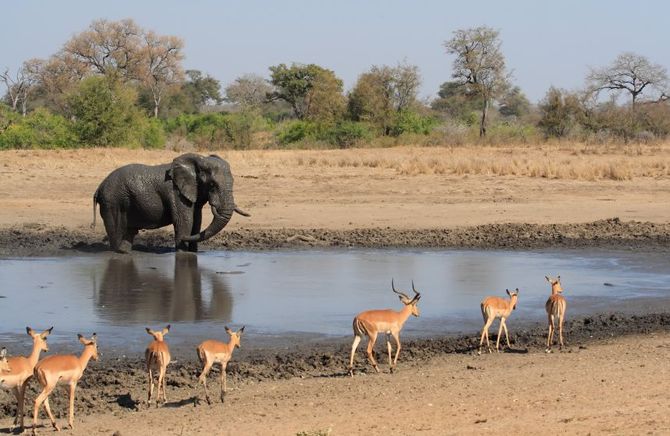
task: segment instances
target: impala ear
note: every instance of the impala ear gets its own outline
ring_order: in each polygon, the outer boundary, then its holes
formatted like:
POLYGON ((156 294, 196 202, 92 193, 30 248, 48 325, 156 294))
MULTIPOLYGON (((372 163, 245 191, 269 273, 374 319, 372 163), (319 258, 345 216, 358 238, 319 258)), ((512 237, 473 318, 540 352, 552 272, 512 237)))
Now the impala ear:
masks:
POLYGON ((559 274, 557 277, 557 281, 561 282, 560 281, 561 279, 559 274))
POLYGON ((171 325, 167 325, 163 330, 162 328, 162 334, 164 335, 168 334, 169 331, 171 327, 171 325))
POLYGON ((86 340, 83 336, 84 335, 79 334, 77 335, 78 339, 82 344, 87 345, 87 341, 86 340))
POLYGON ((168 175, 173 181, 174 185, 182 196, 192 203, 196 202, 197 196, 197 185, 195 165, 184 156, 180 156, 173 160, 171 167, 168 171, 168 175))
POLYGON ((510 289, 506 289, 506 293, 510 296, 511 296, 511 294, 509 290, 510 289))
POLYGON ((50 335, 53 329, 53 325, 52 327, 42 332, 40 335, 43 338, 41 339, 46 339, 47 336, 50 335))
POLYGON ((26 331, 28 335, 32 337, 34 333, 33 329, 30 327, 26 327, 26 331))
POLYGON ((231 335, 233 334, 233 332, 228 326, 224 326, 224 328, 226 332, 227 333, 231 335))
POLYGON ((97 335, 95 332, 92 334, 91 341, 92 342, 97 344, 97 335))
POLYGON ((239 335, 243 334, 245 327, 244 325, 238 332, 238 336, 239 335))
POLYGON ((545 276, 546 281, 550 283, 551 283, 551 279, 547 276, 545 276))
POLYGON ((153 336, 154 334, 154 333, 150 328, 146 327, 145 329, 147 333, 153 336))

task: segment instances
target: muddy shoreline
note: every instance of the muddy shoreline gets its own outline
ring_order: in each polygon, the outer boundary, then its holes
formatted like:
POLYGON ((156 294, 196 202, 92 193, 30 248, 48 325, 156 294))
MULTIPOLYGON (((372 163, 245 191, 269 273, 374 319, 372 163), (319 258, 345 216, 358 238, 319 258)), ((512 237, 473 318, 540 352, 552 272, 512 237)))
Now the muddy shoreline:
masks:
MULTIPOLYGON (((324 377, 347 377, 346 371, 350 347, 350 338, 343 338, 330 344, 300 345, 291 350, 255 350, 248 353, 237 353, 228 366, 228 381, 236 386, 278 379, 324 377)), ((115 414, 134 411, 145 406, 146 376, 143 359, 139 356, 104 356, 99 362, 91 362, 79 384, 75 406, 77 415, 107 412, 115 414)), ((561 353, 571 353, 586 349, 589 345, 627 335, 642 335, 670 331, 670 313, 638 315, 624 315, 620 313, 608 313, 567 321, 565 327, 566 346, 561 353)), ((400 371, 414 370, 432 358, 451 353, 473 354, 473 370, 478 358, 485 359, 489 356, 475 357, 478 340, 478 332, 465 336, 409 340, 404 341, 399 366, 400 371)), ((200 367, 194 355, 176 354, 169 368, 167 382, 172 407, 194 405, 201 392, 196 380, 200 367)), ((525 328, 510 329, 512 348, 506 352, 519 353, 543 353, 547 326, 536 324, 525 328)), ((3 389, 0 393, 0 418, 11 417, 15 410, 14 395, 3 389)), ((357 375, 371 374, 372 370, 366 362, 363 350, 359 348, 355 366, 357 375)), ((66 410, 67 395, 52 395, 51 401, 57 415, 66 410)), ((389 370, 384 356, 380 355, 381 347, 375 347, 382 371, 389 370)), ((35 383, 30 384, 27 411, 36 394, 35 383)), ((216 367, 212 372, 218 374, 216 367)))
MULTIPOLYGON (((670 223, 627 221, 613 218, 586 223, 572 224, 491 224, 467 227, 424 229, 375 228, 342 230, 320 229, 295 229, 285 228, 224 230, 218 235, 200 246, 200 251, 223 250, 266 250, 270 249, 347 247, 356 248, 453 248, 500 249, 587 248, 667 250, 670 246, 670 223)), ((0 228, 0 257, 62 256, 109 251, 102 229, 56 227, 37 224, 26 224, 19 226, 0 228)), ((136 239, 134 250, 150 252, 169 252, 173 250, 172 230, 168 227, 160 230, 141 232, 136 239)))

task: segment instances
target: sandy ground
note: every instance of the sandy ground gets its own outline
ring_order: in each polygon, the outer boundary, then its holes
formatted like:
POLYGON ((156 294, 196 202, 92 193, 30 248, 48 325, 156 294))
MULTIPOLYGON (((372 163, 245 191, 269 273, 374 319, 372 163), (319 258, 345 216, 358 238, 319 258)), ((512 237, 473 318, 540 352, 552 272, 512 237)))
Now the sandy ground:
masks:
MULTIPOLYGON (((668 434, 670 427, 667 381, 670 374, 670 334, 666 332, 601 341, 589 346, 573 346, 562 352, 505 353, 479 356, 468 354, 444 355, 419 364, 400 363, 398 373, 390 374, 322 377, 233 384, 223 405, 217 401, 213 404, 194 407, 192 397, 201 393, 194 387, 169 387, 168 406, 163 407, 76 417, 75 430, 63 433, 75 435, 108 434, 170 434, 265 435, 326 434, 339 435, 362 434, 396 435, 419 434, 557 434, 668 434)), ((5 418, 0 427, 5 427, 10 422, 5 418)), ((212 380, 210 387, 219 388, 212 380)))
MULTIPOLYGON (((323 228, 328 229, 377 228, 436 228, 497 223, 530 223, 545 224, 586 222, 615 217, 625 220, 667 222, 670 205, 670 146, 636 149, 635 154, 624 148, 601 155, 585 154, 577 148, 532 149, 528 148, 402 148, 371 150, 277 151, 219 152, 230 162, 235 178, 236 202, 253 215, 249 220, 236 216, 226 229, 323 228)), ((73 228, 90 226, 92 194, 104 177, 120 165, 135 162, 151 164, 170 162, 179 153, 164 151, 97 149, 69 151, 0 151, 1 197, 0 226, 36 223, 73 228)))
MULTIPOLYGON (((666 434, 670 432, 668 388, 670 341, 668 314, 660 314, 650 325, 635 318, 622 330, 607 334, 617 323, 606 316, 600 320, 595 338, 589 323, 577 320, 581 340, 571 342, 566 352, 543 354, 541 333, 513 334, 515 352, 477 357, 471 354, 472 338, 455 342, 426 340, 408 344, 401 354, 399 373, 374 375, 366 371, 359 352, 359 373, 353 379, 342 375, 347 347, 256 358, 233 364, 226 403, 194 407, 196 363, 172 363, 167 407, 148 410, 137 402, 145 397, 144 376, 139 360, 110 365, 110 357, 88 369, 78 391, 76 429, 65 434, 314 434, 469 434, 485 432, 500 434, 576 433, 581 434, 666 434)), ((254 215, 249 219, 235 218, 224 232, 222 247, 275 248, 301 232, 308 245, 336 245, 360 238, 362 245, 436 246, 517 247, 562 245, 566 239, 576 246, 586 239, 590 246, 632 240, 642 247, 649 242, 666 251, 670 245, 670 146, 603 147, 597 150, 581 145, 554 145, 538 147, 476 148, 402 148, 371 150, 221 152, 233 168, 237 204, 254 215), (519 244, 519 240, 538 240, 540 244, 519 244)), ((53 254, 53 248, 78 247, 84 251, 104 249, 102 225, 90 231, 92 194, 101 180, 113 169, 129 162, 162 163, 176 157, 175 151, 97 150, 66 151, 0 151, 0 199, 0 256, 53 254)), ((11 400, 3 391, 0 433, 10 424, 11 400)), ((51 406, 63 417, 63 389, 55 391, 51 406)), ((169 230, 155 232, 159 246, 170 246, 169 230)))

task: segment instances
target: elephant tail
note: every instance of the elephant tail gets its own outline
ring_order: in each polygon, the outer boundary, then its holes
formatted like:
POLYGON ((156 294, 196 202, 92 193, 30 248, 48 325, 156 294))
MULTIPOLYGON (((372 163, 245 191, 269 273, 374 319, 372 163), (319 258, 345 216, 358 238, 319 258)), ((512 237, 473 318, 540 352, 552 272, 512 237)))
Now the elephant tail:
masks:
POLYGON ((96 225, 96 206, 98 202, 98 198, 99 190, 96 190, 93 196, 93 217, 92 228, 95 229, 96 225))

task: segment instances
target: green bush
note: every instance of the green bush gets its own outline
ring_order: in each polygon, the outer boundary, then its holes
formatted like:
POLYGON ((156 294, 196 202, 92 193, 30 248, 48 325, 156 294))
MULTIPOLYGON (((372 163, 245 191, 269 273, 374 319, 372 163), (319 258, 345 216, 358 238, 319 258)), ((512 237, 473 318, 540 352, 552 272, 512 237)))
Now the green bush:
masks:
POLYGON ((104 146, 139 145, 138 140, 141 136, 142 124, 142 116, 135 104, 137 97, 134 90, 110 78, 95 76, 83 79, 76 90, 69 96, 68 100, 74 120, 74 128, 82 143, 88 146, 104 146))
POLYGON ((316 139, 318 135, 318 127, 315 123, 307 121, 295 120, 281 124, 277 133, 277 138, 280 144, 284 145, 298 142, 309 139, 316 139))
POLYGON ((398 112, 389 133, 393 136, 398 136, 407 133, 421 134, 428 135, 439 123, 435 118, 422 115, 416 112, 409 110, 398 112))
POLYGON ((368 125, 364 123, 351 121, 344 121, 337 124, 333 127, 325 131, 320 139, 324 139, 329 143, 337 146, 341 148, 348 148, 362 142, 366 142, 372 139, 373 135, 372 131, 368 125))
POLYGON ((155 118, 145 119, 141 129, 139 141, 144 148, 164 148, 166 141, 166 137, 162 122, 155 118))
POLYGON ((62 116, 52 114, 47 110, 43 108, 39 108, 25 117, 15 117, 12 121, 0 135, 0 149, 19 148, 43 148, 47 149, 56 148, 70 148, 80 146, 77 136, 73 130, 70 122, 62 116))
POLYGON ((250 148, 253 144, 253 134, 258 131, 269 129, 269 122, 254 112, 240 112, 237 113, 183 114, 165 121, 165 130, 171 134, 184 137, 198 146, 208 148, 217 147, 250 148))

